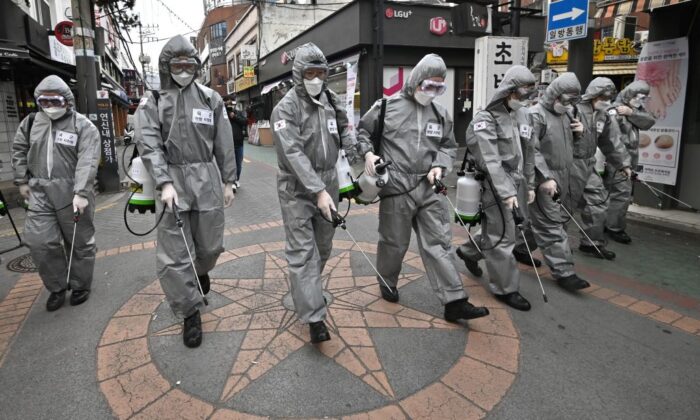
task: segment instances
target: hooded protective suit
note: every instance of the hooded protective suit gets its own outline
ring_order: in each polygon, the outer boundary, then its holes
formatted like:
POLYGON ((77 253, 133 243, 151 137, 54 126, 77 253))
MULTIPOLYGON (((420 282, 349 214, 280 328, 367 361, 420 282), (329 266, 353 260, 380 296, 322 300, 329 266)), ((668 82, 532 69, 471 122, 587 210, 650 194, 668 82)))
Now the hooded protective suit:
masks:
MULTIPOLYGON (((533 132, 531 137, 534 147, 543 157, 549 170, 548 176, 538 171, 536 175, 538 185, 550 178, 556 181, 562 202, 570 209, 570 187, 571 169, 574 159, 574 134, 570 127, 572 117, 566 113, 560 114, 554 111, 554 104, 563 94, 574 95, 580 94, 580 84, 574 73, 563 73, 549 85, 539 103, 530 109, 529 117, 533 132)), ((530 220, 535 238, 553 275, 557 279, 574 275, 574 263, 564 223, 566 221, 558 204, 541 191, 537 191, 535 202, 530 205, 530 220)))
MULTIPOLYGON (((222 99, 218 93, 194 82, 183 88, 177 85, 170 75, 169 62, 173 57, 183 56, 199 60, 195 49, 183 36, 177 35, 167 42, 159 56, 159 69, 161 84, 158 101, 150 91, 142 99, 136 112, 135 137, 143 161, 159 190, 167 183, 172 183, 177 193, 184 229, 198 275, 206 274, 212 269, 223 249, 224 212, 223 207, 223 183, 232 183, 237 178, 231 128, 222 99)), ((183 318, 194 314, 203 304, 181 234, 172 211, 168 208, 158 230, 156 259, 159 279, 173 312, 183 318)), ((158 214, 163 204, 158 201, 158 214)))
POLYGON ((15 184, 19 185, 28 183, 31 191, 24 236, 45 286, 51 292, 56 293, 66 289, 67 265, 74 225, 72 200, 76 194, 88 199, 88 206, 84 211, 76 227, 74 250, 70 279, 72 290, 90 290, 93 276, 96 248, 94 236, 94 183, 100 156, 100 138, 98 130, 85 116, 75 111, 74 98, 67 84, 56 75, 45 77, 36 88, 34 94, 36 99, 44 92, 56 92, 63 96, 70 105, 68 111, 60 118, 52 121, 42 109, 36 114, 29 139, 27 135, 29 118, 23 119, 15 136, 12 148, 12 160, 15 184))
POLYGON ((278 161, 278 193, 286 234, 286 256, 293 298, 296 311, 303 324, 325 320, 326 308, 322 291, 321 274, 330 255, 335 228, 323 218, 316 205, 316 194, 324 190, 331 196, 336 206, 338 202, 338 181, 335 166, 340 148, 344 149, 351 162, 357 159, 356 140, 349 125, 345 110, 338 96, 323 85, 323 90, 317 98, 309 96, 303 81, 304 70, 310 67, 327 66, 326 58, 318 47, 309 42, 297 49, 293 66, 294 88, 289 91, 273 110, 271 120, 278 161), (330 104, 327 91, 333 99, 330 104))
MULTIPOLYGON (((467 130, 467 151, 474 157, 477 169, 487 175, 487 180, 483 182, 482 207, 483 211, 482 230, 474 237, 483 253, 489 273, 489 285, 492 293, 502 295, 519 291, 520 278, 515 259, 512 253, 517 241, 524 247, 523 241, 516 240, 523 237, 516 230, 511 210, 504 205, 503 200, 516 195, 521 209, 527 209, 527 190, 535 190, 535 172, 536 168, 535 151, 530 140, 532 129, 528 122, 526 109, 513 110, 507 106, 507 99, 517 88, 536 84, 536 78, 525 66, 513 66, 506 73, 494 95, 485 109, 475 115, 467 130)), ((460 252, 476 262, 483 257, 470 241, 460 247, 460 252)), ((547 175, 548 170, 540 157, 538 170, 547 175)))
MULTIPOLYGON (((574 155, 575 159, 571 171, 571 202, 581 209, 582 227, 598 247, 605 245, 604 228, 608 206, 608 194, 603 184, 603 180, 595 170, 595 158, 596 148, 599 148, 606 157, 608 169, 612 172, 617 172, 623 168, 630 166, 630 158, 624 146, 619 140, 620 132, 615 118, 616 112, 612 106, 602 110, 595 109, 591 101, 602 96, 607 92, 616 89, 612 80, 604 77, 596 77, 588 86, 580 104, 577 105, 579 117, 585 128, 585 134, 575 140, 574 155)), ((591 245, 586 237, 582 235, 581 240, 582 245, 591 245)))
MULTIPOLYGON (((452 168, 456 150, 452 118, 443 107, 438 104, 423 106, 414 99, 414 91, 422 81, 431 77, 446 77, 445 62, 436 54, 429 54, 419 61, 411 73, 401 92, 387 99, 384 128, 381 139, 381 156, 393 163, 389 168, 389 181, 380 193, 379 236, 377 259, 377 269, 391 287, 396 287, 404 256, 408 248, 411 236, 411 227, 416 232, 420 254, 433 289, 444 304, 467 297, 449 252, 451 244, 450 212, 445 201, 434 192, 426 176, 433 167, 443 168, 443 176, 452 168)), ((374 150, 370 138, 378 123, 381 101, 377 101, 362 118, 358 126, 358 138, 362 155, 374 150)))
MULTIPOLYGON (((634 108, 629 102, 639 94, 648 95, 650 90, 647 82, 639 80, 632 83, 620 92, 614 105, 625 105, 633 109, 632 115, 624 116, 617 114, 616 118, 621 132, 620 139, 630 155, 632 170, 638 166, 639 130, 649 130, 655 123, 653 116, 642 107, 634 108)), ((605 185, 610 193, 609 209, 607 215, 606 228, 614 232, 624 231, 626 227, 626 213, 631 200, 632 182, 619 172, 606 170, 605 177, 605 185)))

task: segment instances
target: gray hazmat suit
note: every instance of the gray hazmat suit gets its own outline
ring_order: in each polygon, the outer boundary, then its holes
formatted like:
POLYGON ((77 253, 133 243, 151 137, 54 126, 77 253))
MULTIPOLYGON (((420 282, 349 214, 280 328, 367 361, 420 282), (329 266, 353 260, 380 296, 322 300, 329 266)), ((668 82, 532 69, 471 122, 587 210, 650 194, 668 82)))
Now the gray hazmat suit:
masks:
MULTIPOLYGON (((640 130, 649 130, 655 123, 655 119, 643 106, 636 108, 630 105, 630 101, 640 94, 648 95, 650 90, 646 81, 635 81, 620 92, 614 105, 623 105, 631 107, 634 114, 627 116, 617 115, 617 120, 621 133, 620 139, 630 155, 632 169, 636 169, 638 164, 640 130)), ((616 232, 624 231, 626 227, 626 213, 631 201, 632 189, 632 181, 619 172, 606 170, 605 177, 605 185, 610 192, 609 207, 607 215, 606 228, 616 232)))
POLYGON ((322 288, 321 275, 332 250, 332 241, 335 230, 333 224, 323 218, 317 206, 316 194, 324 190, 330 195, 337 207, 339 188, 335 166, 341 146, 351 162, 357 160, 356 141, 349 125, 344 106, 337 95, 323 86, 323 90, 317 98, 309 96, 303 81, 304 70, 310 67, 327 66, 327 61, 321 50, 311 42, 300 47, 296 52, 293 67, 293 80, 295 85, 273 109, 271 121, 279 168, 277 180, 278 193, 286 236, 286 256, 293 299, 297 315, 303 323, 313 323, 325 320, 326 310, 322 288), (334 102, 330 104, 327 91, 334 102))
POLYGON ((29 118, 23 119, 15 136, 12 148, 12 160, 15 184, 19 185, 28 183, 30 188, 29 209, 26 218, 24 236, 45 287, 53 294, 66 289, 67 266, 74 226, 73 217, 73 198, 76 194, 88 199, 88 204, 77 224, 69 284, 73 290, 90 290, 93 278, 96 248, 94 234, 94 182, 100 158, 100 136, 98 130, 87 117, 75 111, 74 98, 67 84, 57 76, 51 75, 42 80, 34 91, 35 98, 48 91, 60 93, 70 104, 68 111, 60 118, 52 121, 42 109, 36 114, 29 139, 27 135, 29 118))
MULTIPOLYGON (((549 178, 555 180, 558 185, 561 201, 570 209, 570 180, 573 161, 574 135, 570 127, 572 117, 566 113, 560 114, 554 111, 554 102, 563 94, 576 95, 580 94, 580 84, 574 73, 563 73, 549 85, 540 101, 528 111, 533 132, 531 138, 535 148, 542 156, 549 171, 549 176, 537 172, 537 185, 541 184, 549 178)), ((560 206, 547 195, 538 190, 535 202, 529 206, 531 224, 534 236, 548 266, 556 279, 567 277, 574 274, 574 263, 565 228, 566 219, 562 214, 560 206)))
MULTIPOLYGON (((213 268, 223 249, 224 212, 223 207, 223 183, 231 183, 237 178, 231 128, 222 99, 218 93, 193 81, 185 89, 177 85, 170 75, 169 62, 173 57, 184 56, 199 60, 196 49, 182 36, 178 35, 167 42, 159 56, 159 69, 161 84, 158 101, 150 91, 143 98, 136 112, 135 136, 140 154, 147 169, 154 179, 157 191, 166 183, 172 183, 177 193, 184 230, 195 264, 198 275, 206 274, 213 268)), ((168 208, 158 228, 156 260, 158 276, 171 308, 177 316, 185 318, 195 313, 203 303, 183 240, 172 211, 168 208)), ((158 215, 164 205, 158 200, 158 215)))
MULTIPOLYGON (((431 77, 446 77, 446 67, 444 61, 436 54, 429 54, 419 61, 411 73, 401 92, 387 99, 384 124, 379 153, 393 164, 389 168, 389 180, 380 193, 379 235, 377 269, 391 287, 396 287, 404 256, 409 246, 412 228, 416 232, 419 250, 430 283, 443 305, 467 297, 451 256, 451 232, 450 211, 445 200, 434 192, 426 176, 433 167, 443 168, 443 176, 452 168, 456 150, 452 118, 444 108, 438 104, 423 106, 414 99, 414 91, 422 81, 431 77)), ((362 156, 373 149, 370 137, 378 123, 381 101, 377 101, 362 118, 358 126, 358 137, 362 156)))
MULTIPOLYGON (((527 118, 527 109, 512 110, 507 105, 507 99, 516 88, 536 84, 535 76, 524 66, 513 66, 506 73, 498 88, 486 108, 475 115, 467 130, 467 150, 475 159, 477 169, 485 174, 487 178, 482 184, 483 190, 481 201, 483 214, 481 231, 475 237, 486 261, 487 268, 489 272, 489 286, 492 293, 502 295, 519 291, 520 277, 516 261, 512 253, 517 243, 527 250, 514 222, 512 213, 502 201, 507 198, 516 196, 523 215, 527 214, 527 190, 535 191, 535 150, 530 140, 532 129, 527 118)), ((460 252, 476 262, 483 256, 470 241, 460 247, 460 252)), ((545 164, 541 169, 546 175, 547 169, 545 164)))
MULTIPOLYGON (((577 105, 578 115, 585 128, 585 134, 574 141, 574 162, 571 169, 571 203, 581 210, 581 226, 597 247, 605 246, 604 228, 608 206, 608 195, 601 177, 595 170, 595 159, 596 148, 600 148, 606 158, 608 170, 615 173, 630 165, 630 158, 624 146, 620 141, 620 131, 615 117, 616 113, 614 108, 599 110, 594 108, 592 101, 601 96, 608 90, 615 90, 615 85, 610 79, 603 77, 596 77, 588 86, 580 104, 577 105)), ((592 245, 583 234, 580 241, 584 245, 592 245)))

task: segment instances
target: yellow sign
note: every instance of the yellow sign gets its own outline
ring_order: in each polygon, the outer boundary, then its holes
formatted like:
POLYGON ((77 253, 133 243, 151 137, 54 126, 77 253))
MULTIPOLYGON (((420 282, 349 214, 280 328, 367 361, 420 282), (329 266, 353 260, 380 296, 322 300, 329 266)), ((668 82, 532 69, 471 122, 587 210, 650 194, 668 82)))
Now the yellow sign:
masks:
POLYGON ((255 77, 255 70, 253 66, 244 66, 243 69, 243 74, 245 78, 251 78, 255 77))
MULTIPOLYGON (((611 37, 607 37, 602 40, 594 40, 593 63, 599 63, 617 61, 633 61, 638 59, 638 52, 634 49, 632 40, 628 39, 618 39, 611 37)), ((566 64, 568 60, 568 49, 561 46, 553 45, 547 52, 547 64, 566 64)))
POLYGON ((236 79, 234 85, 234 91, 236 92, 240 92, 250 88, 256 85, 257 83, 257 77, 251 77, 253 78, 245 77, 241 77, 243 78, 236 79))

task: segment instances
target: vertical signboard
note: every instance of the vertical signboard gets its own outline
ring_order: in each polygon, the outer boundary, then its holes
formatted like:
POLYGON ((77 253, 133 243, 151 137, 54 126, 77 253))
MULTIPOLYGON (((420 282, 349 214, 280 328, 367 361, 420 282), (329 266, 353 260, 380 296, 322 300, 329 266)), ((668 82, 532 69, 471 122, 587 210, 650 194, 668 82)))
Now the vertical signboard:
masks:
POLYGON ((115 145, 114 143, 112 109, 108 91, 103 90, 97 92, 97 121, 94 122, 98 129, 100 134, 101 146, 101 160, 98 168, 98 172, 97 176, 99 187, 102 192, 114 192, 119 191, 120 185, 118 170, 118 163, 115 145))
POLYGON ((514 65, 522 65, 527 66, 528 38, 522 37, 496 37, 489 36, 478 38, 475 44, 474 113, 484 109, 493 95, 495 90, 503 79, 506 71, 514 65))
POLYGON ((640 132, 639 147, 639 175, 644 181, 675 185, 678 171, 681 134, 684 112, 688 70, 688 38, 678 38, 661 41, 649 42, 644 46, 640 56, 636 74, 636 80, 645 80, 650 86, 650 93, 646 108, 656 119, 656 124, 649 130, 640 132))
POLYGON ((354 105, 354 99, 357 82, 358 63, 355 61, 346 64, 347 71, 346 76, 346 91, 345 98, 346 112, 349 124, 349 128, 352 133, 354 133, 357 121, 356 119, 354 105))

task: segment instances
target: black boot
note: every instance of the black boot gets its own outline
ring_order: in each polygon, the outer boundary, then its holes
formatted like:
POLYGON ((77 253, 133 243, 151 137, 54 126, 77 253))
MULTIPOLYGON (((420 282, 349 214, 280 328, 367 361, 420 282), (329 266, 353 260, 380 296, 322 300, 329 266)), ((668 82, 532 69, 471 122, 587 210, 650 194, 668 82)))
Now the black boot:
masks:
POLYGON ((469 303, 467 298, 466 298, 446 303, 444 311, 444 318, 449 322, 456 322, 461 319, 466 320, 483 317, 489 315, 489 310, 484 307, 476 307, 469 303))
POLYGON ((627 244, 631 243, 632 240, 630 236, 624 231, 614 231, 608 230, 606 227, 605 231, 610 238, 615 241, 623 244, 627 244))
POLYGON ((602 259, 610 260, 614 260, 617 255, 613 252, 608 250, 602 246, 598 246, 598 249, 592 245, 585 245, 581 244, 579 247, 579 251, 583 252, 585 254, 602 259), (598 250, 601 252, 599 254, 598 250))
POLYGON ((72 306, 76 306, 81 304, 88 300, 90 292, 90 290, 73 290, 70 297, 70 305, 72 306))
POLYGON ((64 304, 65 298, 65 289, 59 292, 51 293, 46 303, 46 308, 48 312, 54 311, 60 308, 64 304))
POLYGON ((531 307, 530 303, 518 292, 514 292, 509 294, 501 295, 495 295, 496 298, 501 301, 515 309, 522 311, 530 311, 531 307))
POLYGON ((387 301, 393 303, 395 303, 399 301, 399 293, 397 288, 395 287, 387 288, 385 285, 381 284, 379 285, 382 298, 387 301))
POLYGON ((477 261, 470 258, 466 255, 462 253, 459 247, 456 250, 457 256, 464 261, 466 267, 474 276, 479 277, 483 276, 483 271, 479 266, 477 261))
POLYGON ((207 294, 209 293, 210 289, 210 278, 208 274, 209 273, 206 274, 198 275, 199 281, 202 289, 202 293, 206 295, 207 294))
POLYGON ((524 265, 533 266, 532 260, 533 262, 534 260, 534 265, 537 269, 538 268, 540 267, 542 263, 539 259, 533 257, 531 261, 530 254, 526 253, 519 252, 515 250, 514 249, 513 254, 517 262, 524 264, 524 265))
POLYGON ((309 324, 310 329, 310 333, 311 343, 318 343, 330 340, 331 338, 327 328, 323 321, 319 321, 317 322, 313 322, 309 324))
POLYGON ((200 312, 196 311, 194 314, 184 319, 183 338, 184 345, 190 348, 195 348, 201 345, 202 339, 202 330, 200 312))
POLYGON ((590 284, 586 280, 582 279, 575 274, 565 277, 557 279, 558 284, 563 288, 568 291, 573 292, 590 287, 590 284))

